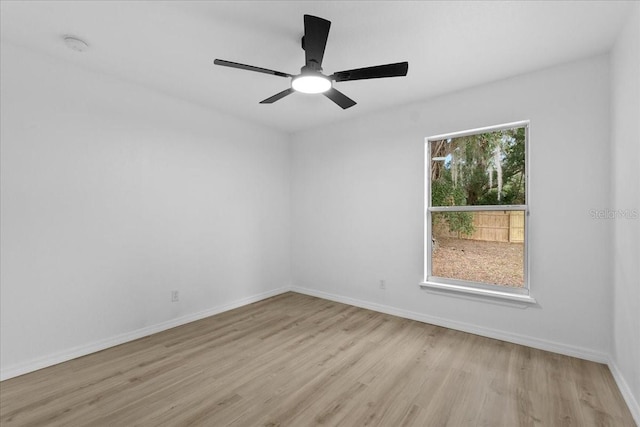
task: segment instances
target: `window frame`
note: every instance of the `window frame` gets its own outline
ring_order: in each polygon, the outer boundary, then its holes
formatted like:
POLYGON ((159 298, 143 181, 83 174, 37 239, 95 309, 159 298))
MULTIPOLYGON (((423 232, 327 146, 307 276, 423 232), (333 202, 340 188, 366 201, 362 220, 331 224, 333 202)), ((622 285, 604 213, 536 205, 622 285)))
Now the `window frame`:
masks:
POLYGON ((424 263, 424 276, 421 286, 431 290, 458 293, 495 299, 514 301, 525 303, 536 303, 530 292, 528 243, 530 206, 529 192, 530 186, 529 148, 530 126, 530 120, 524 120, 509 123, 432 136, 425 138, 425 177, 424 246, 425 250, 424 263), (431 181, 431 142, 446 139, 452 139, 466 136, 517 128, 525 128, 525 204, 519 205, 484 205, 462 206, 432 206, 431 181), (524 211, 524 241, 523 256, 524 280, 523 287, 519 288, 436 276, 432 275, 432 214, 439 212, 473 212, 475 211, 524 211))

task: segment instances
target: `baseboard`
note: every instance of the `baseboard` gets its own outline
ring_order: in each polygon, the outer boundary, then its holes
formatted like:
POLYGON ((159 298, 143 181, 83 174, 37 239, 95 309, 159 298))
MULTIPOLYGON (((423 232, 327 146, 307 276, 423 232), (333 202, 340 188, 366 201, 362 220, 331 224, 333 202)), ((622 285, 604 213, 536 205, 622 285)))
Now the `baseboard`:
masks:
POLYGON ((578 358, 605 364, 609 363, 609 355, 583 348, 556 342, 534 338, 522 335, 451 320, 410 311, 376 303, 310 289, 293 286, 290 290, 299 293, 355 306, 400 317, 444 327, 504 341, 578 358))
POLYGON ((75 347, 65 351, 4 368, 0 372, 0 381, 1 381, 41 369, 122 344, 169 329, 221 313, 290 291, 290 287, 284 287, 261 293, 195 313, 183 316, 133 331, 85 345, 75 347))
POLYGON ((608 363, 609 368, 616 383, 632 415, 636 425, 640 426, 640 403, 636 399, 614 360, 611 358, 608 363))

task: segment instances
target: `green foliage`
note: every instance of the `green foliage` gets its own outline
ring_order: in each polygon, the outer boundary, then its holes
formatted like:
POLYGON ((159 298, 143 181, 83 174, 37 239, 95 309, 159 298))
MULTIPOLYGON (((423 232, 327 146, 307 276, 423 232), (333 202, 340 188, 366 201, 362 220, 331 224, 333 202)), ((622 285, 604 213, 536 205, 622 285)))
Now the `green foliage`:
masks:
POLYGON ((520 128, 511 131, 513 139, 508 142, 504 149, 505 154, 504 169, 504 175, 506 178, 504 190, 506 198, 510 201, 506 204, 525 204, 525 146, 525 128, 520 128))
MULTIPOLYGON (((433 206, 465 206, 525 204, 525 148, 526 128, 517 128, 479 134, 445 140, 431 142, 432 163, 431 189, 433 206)), ((473 233, 472 212, 447 212, 433 217, 440 221, 447 221, 450 230, 467 234, 473 233)))
POLYGON ((485 192, 478 201, 477 205, 501 205, 524 204, 523 195, 520 191, 518 186, 507 184, 502 189, 500 201, 498 198, 498 192, 496 188, 493 188, 485 192))
POLYGON ((473 223, 473 212, 444 212, 443 217, 447 222, 449 226, 449 230, 453 232, 459 232, 466 235, 471 235, 475 230, 473 223))
POLYGON ((451 179, 439 179, 432 182, 432 186, 431 190, 432 194, 432 206, 455 206, 464 205, 466 201, 465 197, 465 193, 463 189, 454 185, 451 179))
MULTIPOLYGON (((454 186, 451 180, 443 179, 432 181, 432 186, 431 190, 432 194, 433 206, 457 206, 465 204, 465 195, 463 189, 454 186)), ((471 235, 475 230, 473 226, 473 214, 470 212, 443 212, 434 216, 434 221, 446 221, 451 232, 460 232, 467 235, 471 235)))

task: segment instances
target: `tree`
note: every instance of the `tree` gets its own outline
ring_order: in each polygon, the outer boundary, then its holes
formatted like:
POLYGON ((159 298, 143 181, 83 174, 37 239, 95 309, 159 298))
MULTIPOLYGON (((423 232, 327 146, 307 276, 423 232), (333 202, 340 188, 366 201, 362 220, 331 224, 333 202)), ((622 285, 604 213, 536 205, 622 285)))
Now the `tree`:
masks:
MULTIPOLYGON (((525 128, 516 128, 496 131, 431 142, 431 176, 432 206, 462 206, 524 204, 525 190, 525 128)), ((473 216, 470 212, 447 212, 437 216, 448 223, 450 230, 470 235, 474 231, 472 222, 473 216)))

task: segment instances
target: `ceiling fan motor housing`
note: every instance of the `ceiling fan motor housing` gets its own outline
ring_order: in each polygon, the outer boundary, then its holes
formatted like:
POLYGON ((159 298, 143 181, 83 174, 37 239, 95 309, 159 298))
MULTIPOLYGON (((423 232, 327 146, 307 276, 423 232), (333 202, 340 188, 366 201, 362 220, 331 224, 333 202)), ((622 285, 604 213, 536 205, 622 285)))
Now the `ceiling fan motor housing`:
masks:
POLYGON ((311 63, 302 67, 301 68, 301 75, 306 74, 322 74, 322 67, 318 64, 314 62, 309 62, 311 63))

